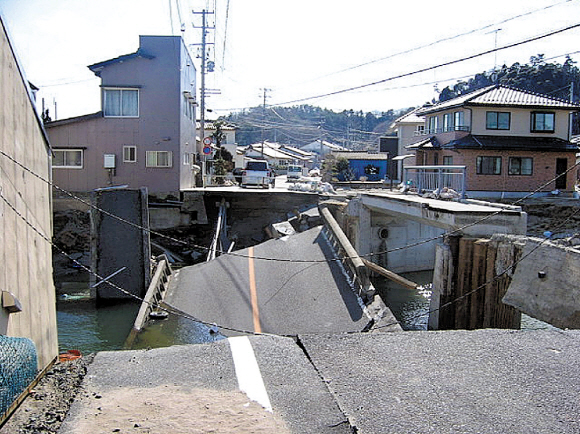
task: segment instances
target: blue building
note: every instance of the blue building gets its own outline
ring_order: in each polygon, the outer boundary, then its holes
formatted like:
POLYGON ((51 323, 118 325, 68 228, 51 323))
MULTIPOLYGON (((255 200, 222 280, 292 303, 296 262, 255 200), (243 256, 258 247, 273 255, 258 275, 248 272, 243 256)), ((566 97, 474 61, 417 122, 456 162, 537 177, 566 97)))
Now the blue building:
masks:
MULTIPOLYGON (((388 153, 366 152, 333 152, 332 155, 336 158, 346 158, 349 162, 350 173, 352 176, 352 180, 359 180, 364 177, 368 181, 380 181, 386 179, 388 174, 388 153)), ((338 178, 341 182, 346 180, 343 174, 339 174, 338 178)))

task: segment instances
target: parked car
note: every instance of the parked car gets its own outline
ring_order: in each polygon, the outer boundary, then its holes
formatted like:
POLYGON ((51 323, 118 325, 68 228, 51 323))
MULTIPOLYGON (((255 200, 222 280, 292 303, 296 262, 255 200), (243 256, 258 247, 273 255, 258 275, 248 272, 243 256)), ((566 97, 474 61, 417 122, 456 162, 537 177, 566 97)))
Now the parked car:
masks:
POLYGON ((264 160, 248 160, 242 174, 241 187, 254 186, 260 186, 264 188, 268 188, 275 185, 275 176, 273 172, 270 168, 268 162, 264 160))
POLYGON ((294 179, 298 179, 302 176, 303 172, 302 173, 303 169, 302 166, 296 165, 288 165, 287 174, 287 179, 289 180, 294 179))

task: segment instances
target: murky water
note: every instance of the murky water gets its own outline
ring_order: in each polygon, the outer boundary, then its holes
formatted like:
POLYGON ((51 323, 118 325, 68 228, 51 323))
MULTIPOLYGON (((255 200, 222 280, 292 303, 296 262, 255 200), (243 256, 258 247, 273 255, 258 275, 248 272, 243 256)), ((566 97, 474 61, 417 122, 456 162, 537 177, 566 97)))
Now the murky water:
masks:
POLYGON ((406 278, 422 286, 419 290, 412 290, 401 286, 385 278, 377 278, 373 280, 373 284, 384 302, 391 310, 400 323, 404 330, 427 330, 428 316, 431 292, 430 287, 433 276, 433 271, 423 271, 401 274, 406 278))
MULTIPOLYGON (((68 285, 68 294, 60 294, 57 301, 57 314, 59 345, 60 352, 72 349, 78 349, 84 354, 101 351, 126 349, 125 344, 131 330, 140 307, 140 303, 126 302, 114 305, 102 306, 97 307, 95 301, 88 297, 89 292, 88 286, 68 285)), ((180 344, 191 344, 211 342, 223 338, 220 334, 212 333, 207 326, 181 317, 170 315, 166 320, 151 320, 130 347, 134 349, 154 348, 180 344)))
POLYGON ((68 299, 59 299, 57 303, 57 313, 59 348, 61 352, 70 349, 78 349, 84 354, 98 351, 123 349, 125 341, 131 329, 139 308, 138 303, 123 303, 118 305, 97 307, 94 300, 86 299, 82 300, 68 299))

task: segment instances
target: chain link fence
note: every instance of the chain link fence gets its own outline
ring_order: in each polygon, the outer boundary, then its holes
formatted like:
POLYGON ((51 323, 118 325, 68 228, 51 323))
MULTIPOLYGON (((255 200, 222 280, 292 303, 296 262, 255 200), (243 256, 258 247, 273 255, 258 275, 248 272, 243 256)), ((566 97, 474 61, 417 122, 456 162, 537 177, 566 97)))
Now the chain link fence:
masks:
POLYGON ((32 383, 36 376, 37 372, 37 356, 36 349, 33 342, 29 339, 25 338, 17 338, 0 335, 0 416, 2 416, 23 391, 32 383))

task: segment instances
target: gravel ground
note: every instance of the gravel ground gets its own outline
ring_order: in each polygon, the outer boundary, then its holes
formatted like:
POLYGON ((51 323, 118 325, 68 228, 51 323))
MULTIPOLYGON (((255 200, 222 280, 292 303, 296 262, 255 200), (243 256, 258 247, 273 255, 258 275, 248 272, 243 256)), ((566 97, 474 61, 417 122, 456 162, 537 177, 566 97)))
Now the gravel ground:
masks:
POLYGON ((87 367, 95 355, 89 355, 75 360, 61 363, 57 361, 50 370, 41 378, 39 382, 4 425, 0 429, 0 434, 22 434, 57 433, 71 405, 80 389, 80 385, 87 371, 87 367))

